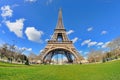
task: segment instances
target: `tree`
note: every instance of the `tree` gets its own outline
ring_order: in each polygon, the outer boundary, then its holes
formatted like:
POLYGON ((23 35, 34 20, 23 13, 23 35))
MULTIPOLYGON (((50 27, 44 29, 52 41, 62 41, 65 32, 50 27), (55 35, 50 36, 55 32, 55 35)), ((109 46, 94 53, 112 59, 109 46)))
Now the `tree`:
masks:
POLYGON ((117 58, 120 54, 120 37, 119 37, 115 39, 110 42, 107 46, 110 50, 110 53, 111 51, 115 58, 117 58))
POLYGON ((3 44, 1 48, 0 49, 0 55, 1 59, 4 57, 6 57, 8 61, 12 63, 13 60, 17 62, 19 61, 23 63, 29 64, 29 61, 26 55, 23 54, 23 52, 27 49, 25 48, 17 48, 15 45, 3 44))
POLYGON ((2 60, 2 49, 0 47, 0 57, 2 60))
POLYGON ((7 58, 8 48, 8 44, 3 44, 3 46, 1 48, 1 59, 6 56, 7 58))
POLYGON ((29 65, 29 60, 27 59, 25 63, 25 65, 29 65))
POLYGON ((88 61, 91 62, 97 62, 101 61, 103 57, 103 53, 102 50, 96 50, 92 49, 92 51, 91 49, 88 55, 88 61))
POLYGON ((37 61, 37 55, 36 55, 32 52, 31 52, 28 57, 28 58, 31 63, 35 62, 36 59, 37 61))
POLYGON ((7 51, 8 51, 7 56, 8 60, 12 63, 12 62, 15 58, 16 53, 15 52, 15 45, 8 45, 8 47, 9 47, 7 51))
POLYGON ((111 42, 106 46, 112 50, 116 49, 120 47, 120 37, 117 37, 117 38, 111 41, 111 42))
POLYGON ((24 54, 20 54, 20 58, 23 64, 27 59, 27 58, 24 54))
POLYGON ((22 53, 27 49, 25 48, 18 48, 16 51, 18 55, 16 57, 17 61, 19 59, 21 61, 18 61, 23 63, 21 64, 23 64, 27 57, 28 56, 26 56, 22 53))

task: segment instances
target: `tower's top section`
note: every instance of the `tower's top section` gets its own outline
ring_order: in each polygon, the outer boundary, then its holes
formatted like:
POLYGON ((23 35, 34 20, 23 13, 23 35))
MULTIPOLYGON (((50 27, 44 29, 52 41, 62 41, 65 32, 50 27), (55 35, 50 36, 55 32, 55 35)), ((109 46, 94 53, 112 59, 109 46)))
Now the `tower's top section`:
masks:
POLYGON ((56 29, 64 29, 64 27, 62 19, 62 9, 60 7, 59 11, 58 20, 57 24, 56 29))

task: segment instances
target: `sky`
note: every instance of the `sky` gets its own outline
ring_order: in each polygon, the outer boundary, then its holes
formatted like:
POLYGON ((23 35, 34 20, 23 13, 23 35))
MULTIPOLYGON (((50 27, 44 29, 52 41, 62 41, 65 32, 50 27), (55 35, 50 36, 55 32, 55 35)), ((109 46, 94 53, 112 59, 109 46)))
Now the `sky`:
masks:
POLYGON ((119 36, 120 36, 120 1, 118 0, 0 0, 0 45, 7 43, 12 45, 13 44, 20 48, 24 48, 28 49, 23 53, 27 55, 31 52, 33 52, 38 55, 45 47, 47 43, 53 33, 57 23, 59 9, 62 8, 63 19, 64 27, 66 28, 69 39, 72 40, 75 47, 81 54, 82 56, 86 56, 90 50, 91 49, 105 49, 107 44, 112 40, 119 36))

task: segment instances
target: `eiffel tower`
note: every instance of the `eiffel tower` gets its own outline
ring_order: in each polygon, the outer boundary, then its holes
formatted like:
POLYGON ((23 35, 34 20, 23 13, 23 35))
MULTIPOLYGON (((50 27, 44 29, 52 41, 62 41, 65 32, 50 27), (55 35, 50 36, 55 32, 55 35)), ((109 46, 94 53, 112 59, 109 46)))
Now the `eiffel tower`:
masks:
POLYGON ((43 51, 41 52, 39 56, 41 60, 41 63, 51 63, 52 61, 53 56, 59 54, 60 54, 64 55, 67 59, 68 62, 66 63, 80 63, 82 57, 80 55, 73 45, 73 42, 69 40, 67 35, 66 33, 66 29, 64 27, 62 19, 62 11, 60 8, 59 12, 57 25, 55 29, 54 28, 54 33, 51 39, 52 40, 48 40, 47 45, 43 51), (74 59, 72 58, 73 56, 74 58, 74 59))

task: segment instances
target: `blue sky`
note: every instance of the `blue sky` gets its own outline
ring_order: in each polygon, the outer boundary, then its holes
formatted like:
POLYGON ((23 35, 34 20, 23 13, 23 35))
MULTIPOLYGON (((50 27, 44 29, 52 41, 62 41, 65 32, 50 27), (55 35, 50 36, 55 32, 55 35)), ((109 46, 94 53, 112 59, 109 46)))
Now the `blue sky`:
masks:
POLYGON ((67 31, 67 35, 69 36, 69 39, 73 41, 76 48, 84 57, 91 48, 98 49, 102 49, 106 48, 106 44, 107 44, 112 40, 117 37, 120 36, 120 4, 119 6, 120 2, 119 0, 0 0, 0 44, 6 43, 13 44, 20 48, 25 48, 28 50, 27 51, 23 53, 27 54, 30 52, 34 52, 35 54, 39 54, 41 50, 45 47, 47 42, 46 41, 51 38, 51 36, 53 33, 57 23, 58 14, 59 8, 62 8, 63 14, 63 19, 64 25, 67 31))

